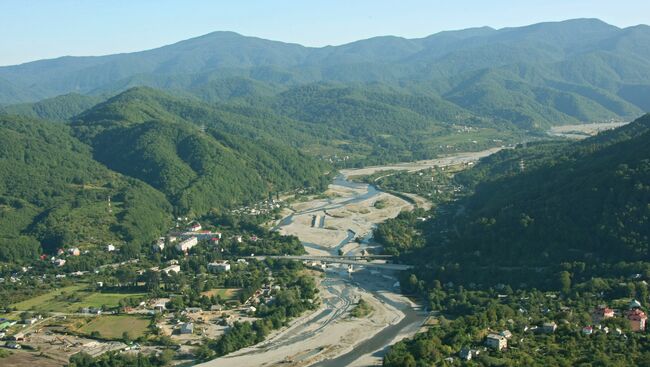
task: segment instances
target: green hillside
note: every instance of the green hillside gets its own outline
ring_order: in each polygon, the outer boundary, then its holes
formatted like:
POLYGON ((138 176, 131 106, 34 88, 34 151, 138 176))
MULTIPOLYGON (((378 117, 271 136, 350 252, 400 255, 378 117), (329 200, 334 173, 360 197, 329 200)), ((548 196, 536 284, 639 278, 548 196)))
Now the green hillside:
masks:
POLYGON ((9 114, 18 115, 35 118, 58 121, 65 121, 98 103, 102 100, 100 97, 84 95, 73 93, 46 99, 33 103, 26 103, 11 105, 2 108, 2 112, 9 114))
MULTIPOLYGON (((508 270, 554 267, 563 262, 579 261, 591 264, 614 263, 618 261, 647 261, 650 241, 650 149, 647 144, 650 134, 650 115, 646 115, 628 125, 576 143, 560 142, 539 143, 500 152, 484 159, 473 168, 454 177, 456 182, 470 189, 473 193, 452 205, 448 212, 455 215, 440 215, 424 230, 427 234, 427 254, 435 254, 435 258, 417 253, 412 259, 422 263, 437 264, 463 263, 467 271, 461 278, 467 280, 485 267, 508 270)), ((427 277, 436 277, 430 271, 427 277)))
POLYGON ((286 145, 277 137, 281 132, 270 133, 271 129, 239 122, 237 117, 230 119, 228 113, 210 109, 207 105, 175 98, 153 90, 141 88, 127 91, 83 113, 71 124, 75 134, 92 146, 95 159, 117 172, 143 180, 164 193, 180 214, 203 214, 213 207, 229 207, 236 204, 253 203, 267 197, 269 193, 281 192, 305 186, 319 188, 326 184, 325 165, 286 145))
POLYGON ((71 136, 68 127, 45 121, 7 116, 0 116, 0 220, 0 261, 21 261, 35 258, 43 251, 49 251, 66 246, 103 245, 109 242, 127 241, 138 246, 151 240, 171 224, 171 206, 162 194, 140 181, 113 172, 91 159, 91 148, 71 136), (108 211, 107 199, 111 196, 112 212, 108 211))

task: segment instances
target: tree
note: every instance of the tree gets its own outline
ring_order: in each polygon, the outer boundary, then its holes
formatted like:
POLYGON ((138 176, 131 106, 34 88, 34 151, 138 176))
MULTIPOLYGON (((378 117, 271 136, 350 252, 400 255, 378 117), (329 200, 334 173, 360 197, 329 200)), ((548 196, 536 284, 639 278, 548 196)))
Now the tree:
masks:
POLYGON ((558 278, 560 289, 564 294, 568 294, 571 288, 571 274, 567 271, 562 271, 558 274, 558 278))

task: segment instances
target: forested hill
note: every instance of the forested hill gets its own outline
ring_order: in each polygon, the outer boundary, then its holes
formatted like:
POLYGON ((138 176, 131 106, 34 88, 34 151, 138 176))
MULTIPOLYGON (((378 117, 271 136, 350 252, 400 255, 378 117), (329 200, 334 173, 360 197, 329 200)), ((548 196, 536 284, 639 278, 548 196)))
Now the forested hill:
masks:
POLYGON ((110 242, 129 241, 124 251, 132 254, 141 245, 148 242, 171 225, 171 206, 162 194, 143 182, 113 172, 91 158, 91 148, 72 137, 67 126, 46 121, 0 115, 0 260, 19 263, 35 259, 44 251, 51 252, 63 246, 85 245, 103 245, 110 242), (109 195, 113 204, 110 213, 107 202, 109 195))
POLYGON ((19 115, 29 117, 48 120, 59 121, 66 121, 72 117, 77 115, 102 101, 101 97, 95 96, 83 95, 75 93, 68 94, 46 99, 33 103, 25 103, 12 105, 0 108, 0 112, 7 114, 19 115))
MULTIPOLYGON (((44 252, 50 253, 61 247, 104 245, 108 243, 122 243, 125 256, 138 254, 142 245, 148 243, 168 230, 174 215, 201 216, 214 209, 224 209, 261 201, 271 194, 299 189, 323 189, 330 181, 328 164, 304 154, 285 141, 302 134, 299 130, 283 134, 282 130, 273 128, 273 120, 257 124, 250 117, 212 108, 199 102, 177 98, 146 88, 136 88, 114 97, 82 113, 70 123, 0 114, 0 261, 28 262, 44 252)), ((54 116, 61 110, 54 108, 45 113, 54 116)), ((64 98, 49 105, 55 106, 69 98, 64 98)))
POLYGON ((456 215, 435 220, 429 244, 435 247, 435 261, 463 261, 467 264, 479 264, 485 266, 535 266, 556 265, 563 261, 606 262, 648 260, 650 239, 650 124, 650 115, 645 115, 628 125, 576 143, 540 143, 501 152, 483 160, 474 168, 456 178, 460 182, 475 188, 474 194, 462 201, 456 215), (446 234, 439 234, 442 228, 447 228, 446 234))
MULTIPOLYGON (((650 109, 646 96, 650 90, 650 27, 642 25, 622 29, 595 19, 572 20, 496 30, 488 27, 438 33, 421 39, 407 39, 396 37, 378 37, 333 47, 313 48, 244 36, 230 32, 216 32, 152 50, 99 57, 65 57, 0 68, 0 104, 5 105, 39 100, 73 92, 88 95, 114 95, 135 86, 147 86, 195 96, 210 102, 236 99, 255 103, 277 97, 270 104, 276 114, 283 115, 285 111, 293 118, 311 118, 314 111, 340 125, 343 121, 326 109, 298 112, 284 97, 313 99, 312 90, 303 87, 317 83, 333 83, 363 90, 367 88, 394 89, 387 95, 364 95, 373 103, 389 103, 397 109, 412 109, 417 99, 427 99, 443 111, 434 118, 445 121, 449 115, 462 120, 480 116, 489 123, 510 124, 525 129, 543 129, 549 125, 587 121, 630 118, 650 109)), ((351 98, 360 99, 360 92, 329 89, 327 97, 345 106, 351 98)), ((375 116, 383 117, 381 108, 375 116)), ((419 108, 419 113, 430 113, 419 108)))
POLYGON ((72 124, 73 133, 92 147, 95 159, 117 172, 143 180, 164 193, 179 213, 203 214, 213 207, 231 207, 237 204, 257 202, 272 193, 305 187, 324 188, 330 179, 323 173, 328 170, 325 164, 285 144, 279 137, 281 130, 272 131, 271 127, 250 124, 241 116, 211 109, 206 105, 173 97, 147 88, 136 88, 123 93, 81 114, 72 124))

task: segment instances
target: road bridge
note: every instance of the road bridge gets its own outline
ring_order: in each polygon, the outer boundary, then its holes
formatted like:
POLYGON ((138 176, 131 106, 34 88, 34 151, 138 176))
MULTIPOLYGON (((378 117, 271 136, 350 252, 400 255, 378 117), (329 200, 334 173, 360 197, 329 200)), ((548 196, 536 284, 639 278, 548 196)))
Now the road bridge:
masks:
POLYGON ((285 256, 250 256, 244 258, 263 260, 267 258, 282 259, 304 261, 319 261, 326 264, 330 263, 335 264, 341 264, 365 267, 370 268, 376 268, 399 271, 411 269, 414 266, 405 264, 397 264, 382 262, 374 262, 368 260, 379 259, 389 259, 393 257, 390 255, 380 255, 358 256, 324 256, 302 255, 287 255, 285 256))

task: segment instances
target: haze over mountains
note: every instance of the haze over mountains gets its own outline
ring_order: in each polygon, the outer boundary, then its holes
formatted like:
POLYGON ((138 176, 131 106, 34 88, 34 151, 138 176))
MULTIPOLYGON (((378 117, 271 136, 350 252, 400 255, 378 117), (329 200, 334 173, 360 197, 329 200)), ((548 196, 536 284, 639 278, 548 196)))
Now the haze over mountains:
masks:
POLYGON ((645 97, 650 90, 650 27, 643 25, 621 29, 592 18, 567 21, 496 30, 488 27, 438 33, 422 39, 407 39, 389 36, 372 38, 343 45, 314 48, 244 36, 230 32, 216 32, 156 49, 134 53, 95 57, 65 57, 0 68, 0 104, 31 102, 72 92, 93 95, 112 95, 131 87, 144 85, 196 96, 209 102, 222 102, 237 99, 265 99, 277 96, 278 91, 285 93, 301 93, 300 85, 324 83, 353 89, 371 87, 392 95, 434 99, 452 109, 455 116, 463 113, 515 124, 525 128, 535 128, 551 124, 636 117, 650 108, 650 102, 645 97))

